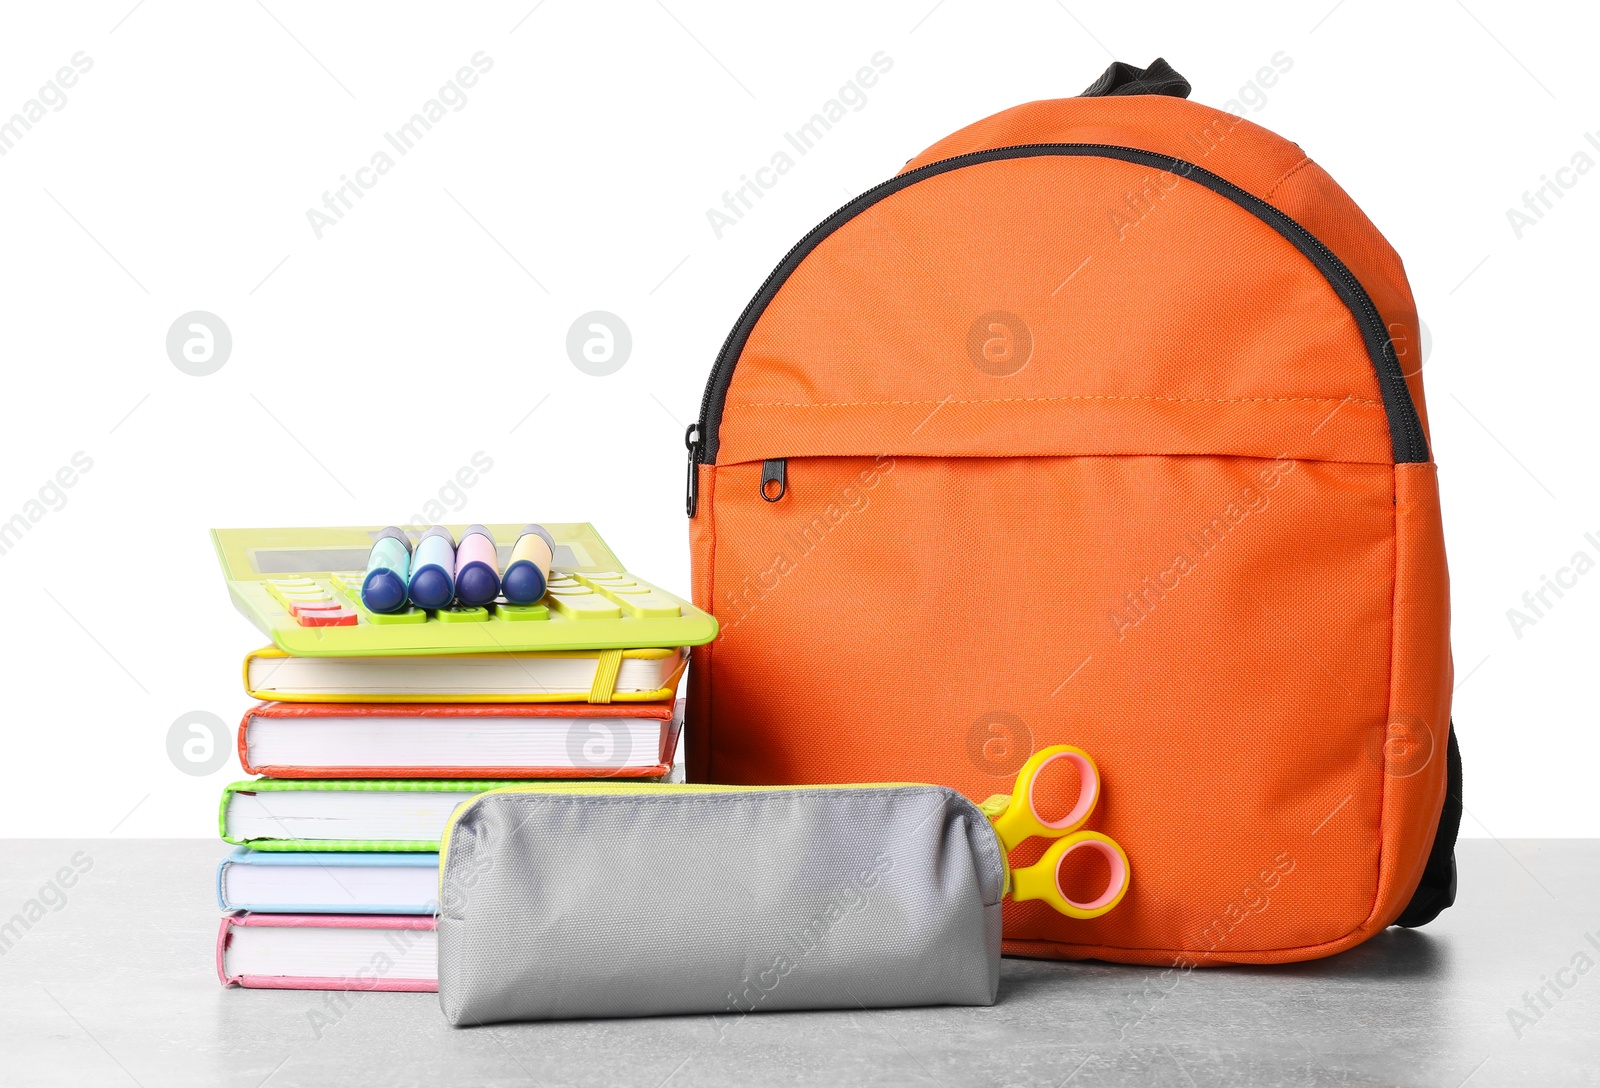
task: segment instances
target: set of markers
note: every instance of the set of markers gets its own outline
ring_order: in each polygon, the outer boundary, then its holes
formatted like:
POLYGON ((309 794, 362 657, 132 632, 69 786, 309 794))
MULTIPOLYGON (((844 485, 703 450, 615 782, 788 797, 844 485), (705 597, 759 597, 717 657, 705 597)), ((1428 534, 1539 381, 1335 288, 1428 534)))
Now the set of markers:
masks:
POLYGON ((413 549, 407 534, 392 525, 379 533, 370 552, 361 587, 362 604, 371 612, 384 614, 401 612, 410 606, 431 610, 447 608, 454 602, 467 607, 484 607, 503 595, 510 604, 527 605, 539 601, 545 593, 555 546, 552 535, 540 525, 530 523, 520 531, 503 574, 499 568, 497 544, 489 530, 480 524, 467 527, 458 544, 449 530, 436 524, 424 532, 413 549))

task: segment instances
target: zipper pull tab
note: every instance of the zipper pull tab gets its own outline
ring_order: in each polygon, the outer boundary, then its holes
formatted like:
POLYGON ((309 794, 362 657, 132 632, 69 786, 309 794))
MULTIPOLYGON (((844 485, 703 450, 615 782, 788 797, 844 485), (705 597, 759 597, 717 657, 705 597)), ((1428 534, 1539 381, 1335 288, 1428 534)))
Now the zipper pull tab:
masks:
POLYGON ((763 462, 763 468, 760 489, 761 497, 768 502, 776 502, 782 499, 787 492, 786 459, 771 459, 763 462))
POLYGON ((686 511, 688 517, 693 518, 696 513, 698 499, 697 482, 697 470, 699 459, 700 443, 699 422, 688 425, 685 436, 685 444, 688 451, 688 463, 686 493, 686 511))

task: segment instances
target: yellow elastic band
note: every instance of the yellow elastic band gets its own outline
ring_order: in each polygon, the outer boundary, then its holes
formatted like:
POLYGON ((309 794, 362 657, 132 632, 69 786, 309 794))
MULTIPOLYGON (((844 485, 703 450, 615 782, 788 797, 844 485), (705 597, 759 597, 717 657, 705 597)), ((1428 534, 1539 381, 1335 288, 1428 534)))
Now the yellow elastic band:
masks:
POLYGON ((618 648, 598 651, 595 675, 587 701, 592 704, 605 704, 611 702, 623 658, 623 651, 618 648))

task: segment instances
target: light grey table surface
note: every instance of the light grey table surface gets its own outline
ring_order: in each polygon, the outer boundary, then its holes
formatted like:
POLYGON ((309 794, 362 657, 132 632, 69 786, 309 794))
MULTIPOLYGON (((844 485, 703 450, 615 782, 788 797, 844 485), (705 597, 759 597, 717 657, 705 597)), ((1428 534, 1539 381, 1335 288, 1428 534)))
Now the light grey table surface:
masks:
POLYGON ((1600 840, 1464 841, 1459 904, 1424 930, 1389 931, 1355 950, 1324 961, 1261 969, 1207 969, 1172 978, 1153 968, 1011 960, 1003 963, 1000 1001, 994 1007, 770 1014, 747 1017, 720 1037, 707 1016, 450 1029, 431 994, 361 994, 332 1017, 321 993, 222 989, 213 967, 217 916, 212 887, 222 845, 196 840, 0 840, 0 922, 9 917, 80 850, 93 864, 59 904, 0 955, 0 1085, 270 1086, 315 1085, 858 1085, 913 1083, 937 1086, 1256 1085, 1600 1085, 1600 967, 1581 975, 1568 969, 1582 953, 1600 965, 1600 883, 1600 840), (1547 980, 1571 980, 1546 1012, 1514 1031, 1512 1012, 1547 980))

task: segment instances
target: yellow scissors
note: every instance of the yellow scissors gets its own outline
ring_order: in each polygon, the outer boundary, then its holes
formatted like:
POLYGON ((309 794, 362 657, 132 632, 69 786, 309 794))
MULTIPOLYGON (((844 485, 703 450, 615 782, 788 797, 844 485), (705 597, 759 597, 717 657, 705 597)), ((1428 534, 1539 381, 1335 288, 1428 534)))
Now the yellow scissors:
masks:
POLYGON ((994 795, 980 805, 993 825, 1007 859, 1006 893, 1016 900, 1042 899, 1061 914, 1082 920, 1097 917, 1115 908, 1125 895, 1130 884, 1130 865, 1121 845, 1099 832, 1080 830, 1097 804, 1100 787, 1099 773, 1093 760, 1079 748, 1057 744, 1034 753, 1018 772, 1012 794, 994 795), (1076 805, 1063 817, 1054 821, 1043 818, 1034 801, 1033 790, 1042 771, 1056 760, 1068 760, 1078 769, 1080 784, 1076 805), (1070 852, 1084 849, 1102 854, 1110 869, 1109 886, 1089 903, 1072 900, 1061 890, 1060 869, 1070 852), (1058 839, 1034 865, 1012 869, 1008 856, 1021 842, 1034 837, 1058 839))

